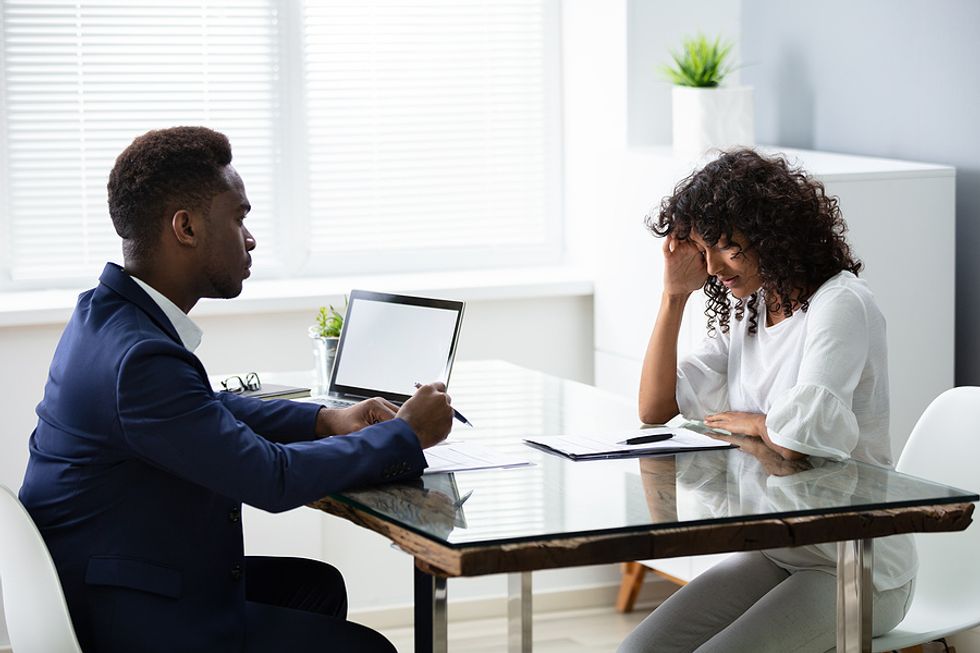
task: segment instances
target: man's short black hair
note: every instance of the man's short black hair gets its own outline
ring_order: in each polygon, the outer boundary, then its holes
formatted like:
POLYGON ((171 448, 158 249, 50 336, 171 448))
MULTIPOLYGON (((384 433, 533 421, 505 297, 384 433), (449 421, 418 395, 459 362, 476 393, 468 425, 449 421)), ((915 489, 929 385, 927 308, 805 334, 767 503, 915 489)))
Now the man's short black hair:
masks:
POLYGON ((183 126, 150 131, 135 139, 117 158, 107 185, 109 210, 116 232, 124 239, 126 255, 141 259, 150 254, 157 243, 163 220, 179 209, 208 210, 212 197, 226 189, 221 172, 232 160, 230 143, 225 135, 204 127, 183 126))

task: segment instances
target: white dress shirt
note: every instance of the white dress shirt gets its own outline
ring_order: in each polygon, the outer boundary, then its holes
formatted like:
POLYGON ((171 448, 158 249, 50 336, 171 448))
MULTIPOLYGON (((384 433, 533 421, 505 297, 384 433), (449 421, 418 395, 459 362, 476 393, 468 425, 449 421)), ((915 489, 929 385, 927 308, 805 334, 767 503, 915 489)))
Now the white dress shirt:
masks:
POLYGON ((142 280, 134 276, 130 275, 133 280, 140 286, 159 307, 174 327, 184 347, 191 352, 195 351, 202 341, 203 331, 184 312, 165 296, 142 280))

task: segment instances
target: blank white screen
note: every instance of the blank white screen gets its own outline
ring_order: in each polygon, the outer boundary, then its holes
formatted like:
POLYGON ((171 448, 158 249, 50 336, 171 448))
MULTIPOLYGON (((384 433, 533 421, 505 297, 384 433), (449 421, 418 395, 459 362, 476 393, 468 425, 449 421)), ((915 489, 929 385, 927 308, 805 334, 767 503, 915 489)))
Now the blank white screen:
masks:
POLYGON ((343 350, 338 361, 336 384, 409 395, 415 391, 414 382, 446 381, 448 364, 458 311, 361 299, 352 302, 345 330, 343 350))

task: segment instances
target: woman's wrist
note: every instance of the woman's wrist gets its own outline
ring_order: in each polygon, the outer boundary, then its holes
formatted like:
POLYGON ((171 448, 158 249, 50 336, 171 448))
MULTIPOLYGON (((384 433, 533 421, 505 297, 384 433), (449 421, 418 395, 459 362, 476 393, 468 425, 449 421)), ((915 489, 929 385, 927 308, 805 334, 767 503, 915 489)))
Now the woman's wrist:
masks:
POLYGON ((680 308, 684 308, 692 293, 689 291, 682 291, 680 292, 664 289, 662 293, 662 304, 680 308))

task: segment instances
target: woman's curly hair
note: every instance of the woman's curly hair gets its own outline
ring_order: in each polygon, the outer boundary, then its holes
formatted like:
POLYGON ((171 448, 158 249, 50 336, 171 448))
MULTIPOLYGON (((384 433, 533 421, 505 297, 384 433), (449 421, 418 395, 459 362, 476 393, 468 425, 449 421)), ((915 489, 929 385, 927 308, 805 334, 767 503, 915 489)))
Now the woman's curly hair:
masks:
POLYGON ((659 211, 646 216, 646 226, 658 236, 672 235, 684 241, 694 229, 707 244, 714 245, 720 240, 734 242, 744 251, 752 251, 757 257, 763 290, 732 304, 728 289, 713 276, 709 276, 704 286, 709 334, 714 334, 716 325, 726 334, 728 330, 733 309, 736 321, 743 319, 746 309, 749 313, 749 334, 756 334, 758 329, 758 301, 764 301, 770 312, 781 310, 788 318, 796 307, 806 312, 811 295, 828 279, 845 269, 857 275, 863 264, 853 256, 844 235, 847 229, 836 198, 826 194, 824 185, 799 168, 794 168, 782 157, 765 157, 750 149, 739 149, 725 153, 678 184, 673 194, 662 201, 659 211))

